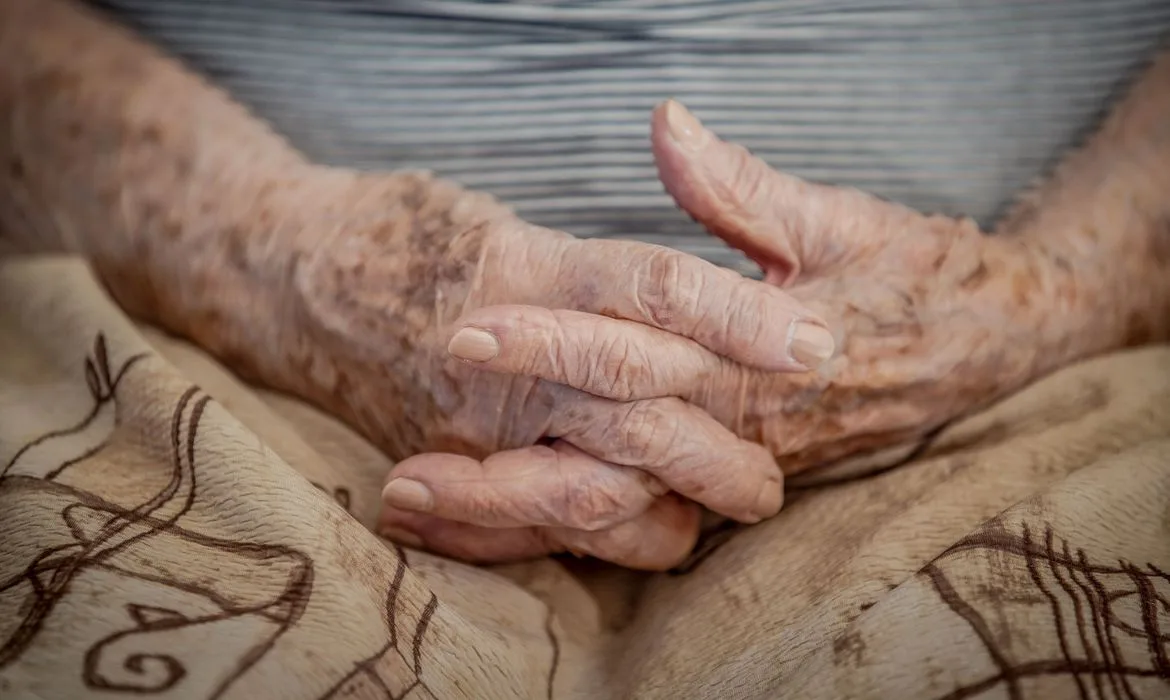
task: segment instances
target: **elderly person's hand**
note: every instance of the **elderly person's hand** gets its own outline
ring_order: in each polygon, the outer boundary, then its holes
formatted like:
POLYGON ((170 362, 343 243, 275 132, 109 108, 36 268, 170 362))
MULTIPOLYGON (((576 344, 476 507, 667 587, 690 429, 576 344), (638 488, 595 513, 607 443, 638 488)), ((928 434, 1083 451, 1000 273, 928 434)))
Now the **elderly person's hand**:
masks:
MULTIPOLYGON (((921 214, 853 190, 810 184, 774 171, 740 147, 720 141, 675 102, 659 107, 653 118, 653 146, 662 181, 677 203, 716 235, 745 252, 763 268, 767 282, 814 308, 837 334, 841 351, 817 372, 795 375, 725 363, 675 393, 745 439, 765 445, 788 474, 862 451, 914 445, 936 427, 1073 358, 1116 344, 1125 330, 1101 317, 1126 301, 1114 294, 1099 294, 1092 304, 1076 303, 1109 281, 1093 277, 1091 260, 1055 253, 1039 234, 986 236, 970 221, 921 214)), ((609 476, 601 471, 507 470, 502 459, 440 465, 437 456, 419 456, 401 463, 390 476, 424 482, 434 497, 413 511, 391 497, 381 519, 386 527, 409 531, 434 550, 476 560, 489 561, 570 549, 619 560, 629 551, 679 552, 694 539, 693 521, 677 521, 675 530, 630 527, 656 511, 676 508, 673 499, 639 482, 640 493, 611 497, 609 476), (606 531, 584 532, 559 516, 578 504, 605 512, 606 531)), ((629 327, 620 361, 614 362, 598 317, 568 315, 557 318, 537 309, 486 306, 464 315, 462 325, 490 330, 501 343, 499 352, 476 364, 485 370, 563 381, 565 356, 585 366, 577 376, 606 376, 608 384, 629 387, 672 370, 653 364, 654 332, 646 326, 629 327)), ((704 438, 681 424, 671 424, 667 433, 684 445, 704 438)), ((787 316, 775 320, 787 330, 787 316)), ((741 478, 728 469, 726 479, 741 478)))
MULTIPOLYGON (((622 241, 585 240, 526 224, 490 199, 423 175, 378 174, 311 168, 287 184, 268 251, 291 262, 275 315, 254 317, 244 339, 226 329, 200 329, 192 334, 230 358, 234 366, 342 414, 394 457, 432 453, 409 461, 384 494, 396 506, 459 516, 495 528, 531 523, 577 533, 559 544, 635 566, 663 567, 686 555, 694 537, 665 537, 665 533, 695 532, 697 504, 749 524, 771 516, 782 506, 782 473, 766 449, 744 440, 692 403, 681 400, 749 367, 781 373, 806 372, 833 353, 832 336, 817 317, 780 290, 669 249, 622 241), (614 528, 664 534, 647 541, 672 544, 647 551, 606 549, 614 528), (453 505, 438 484, 477 479, 480 491, 453 505), (491 484, 509 485, 524 482, 523 498, 500 502, 491 484)), ((524 535, 494 542, 487 557, 529 554, 533 545, 524 535)), ((218 288, 225 302, 243 291, 218 288)))

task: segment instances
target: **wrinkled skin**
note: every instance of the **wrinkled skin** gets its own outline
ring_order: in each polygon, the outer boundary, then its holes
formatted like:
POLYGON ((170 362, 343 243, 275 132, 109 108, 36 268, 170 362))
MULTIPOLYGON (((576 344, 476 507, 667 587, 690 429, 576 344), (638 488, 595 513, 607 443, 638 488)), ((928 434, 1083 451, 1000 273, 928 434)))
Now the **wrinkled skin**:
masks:
MULTIPOLYGON (((739 147, 719 141, 677 104, 669 103, 655 112, 653 144, 661 179, 678 204, 717 235, 749 254, 765 271, 767 284, 785 288, 830 322, 842 351, 815 373, 793 375, 729 364, 682 388, 679 397, 703 409, 744 438, 765 445, 789 474, 859 451, 917 442, 936 426, 1027 380, 1037 369, 1037 337, 1060 330, 1046 327, 1040 311, 1051 306, 1041 298, 1046 263, 1015 239, 985 237, 971 222, 926 215, 853 191, 809 184, 773 171, 739 147)), ((490 562, 569 549, 639 564, 644 551, 681 552, 693 542, 697 521, 675 517, 679 530, 645 529, 645 512, 683 511, 686 503, 638 484, 645 493, 601 500, 573 498, 583 489, 581 475, 510 473, 498 456, 480 463, 425 454, 402 462, 391 476, 427 483, 432 496, 421 509, 399 508, 392 498, 382 517, 383 526, 400 538, 463 558, 490 562), (555 503, 563 496, 562 518, 530 517, 530 503, 555 503), (579 522, 621 523, 599 532, 584 532, 579 522), (577 543, 590 536, 588 549, 577 543)), ((656 365, 690 364, 686 354, 648 353, 611 359, 606 343, 595 343, 593 353, 582 353, 577 339, 598 338, 593 318, 565 318, 550 324, 542 314, 490 306, 469 312, 460 322, 492 330, 509 349, 480 367, 564 381, 566 362, 593 363, 575 375, 606 376, 610 385, 631 386, 656 365)), ((626 344, 637 348, 653 342, 651 328, 628 327, 626 344)))
MULTIPOLYGON (((790 338, 807 340, 810 329, 833 341, 820 320, 782 291, 668 249, 628 242, 588 241, 525 224, 491 200, 428 177, 315 170, 293 199, 319 218, 296 218, 287 230, 277 228, 276 246, 297 253, 274 342, 263 344, 221 332, 194 332, 245 373, 295 392, 344 416, 394 456, 428 453, 409 464, 428 472, 477 479, 481 496, 491 492, 483 480, 530 485, 523 500, 511 507, 478 509, 477 524, 498 527, 537 523, 551 529, 515 531, 483 550, 494 559, 527 555, 535 547, 590 552, 631 565, 661 567, 675 562, 692 547, 700 505, 749 524, 775 514, 782 504, 782 473, 766 448, 738 438, 729 428, 680 397, 723 386, 723 379, 747 365, 785 374, 807 371, 793 356, 812 357, 807 342, 789 347, 790 338), (563 346, 517 356, 514 334, 503 337, 497 361, 542 368, 545 376, 487 371, 447 353, 456 330, 475 324, 476 312, 485 309, 562 333, 563 346), (610 543, 637 543, 636 533, 656 533, 654 551, 624 550, 610 543), (604 367, 592 369, 585 351, 605 349, 604 367)), ((398 502, 417 507, 429 498, 416 485, 397 482, 398 502)))

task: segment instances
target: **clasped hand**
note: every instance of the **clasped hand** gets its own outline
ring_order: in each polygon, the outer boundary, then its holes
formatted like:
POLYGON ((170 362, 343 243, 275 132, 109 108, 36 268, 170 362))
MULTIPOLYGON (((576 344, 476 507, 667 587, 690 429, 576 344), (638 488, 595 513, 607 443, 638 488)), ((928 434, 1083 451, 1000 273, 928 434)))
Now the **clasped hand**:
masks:
POLYGON ((741 147, 719 140, 677 103, 668 102, 652 115, 652 144, 661 180, 677 203, 710 231, 759 262, 767 277, 761 283, 668 249, 631 242, 579 239, 523 223, 494 203, 433 180, 376 180, 352 208, 393 203, 408 215, 386 214, 391 224, 346 229, 343 239, 317 244, 298 267, 295 282, 303 328, 297 339, 334 382, 346 378, 344 396, 330 404, 400 461, 389 476, 379 528, 393 539, 468 560, 492 563, 572 550, 636 568, 663 569, 678 563, 696 543, 701 507, 746 524, 776 515, 782 504, 784 472, 918 436, 977 401, 988 374, 973 366, 957 379, 952 371, 980 348, 996 347, 986 328, 1003 327, 1012 310, 997 290, 1004 255, 969 222, 926 216, 855 191, 813 185, 773 171, 741 147))

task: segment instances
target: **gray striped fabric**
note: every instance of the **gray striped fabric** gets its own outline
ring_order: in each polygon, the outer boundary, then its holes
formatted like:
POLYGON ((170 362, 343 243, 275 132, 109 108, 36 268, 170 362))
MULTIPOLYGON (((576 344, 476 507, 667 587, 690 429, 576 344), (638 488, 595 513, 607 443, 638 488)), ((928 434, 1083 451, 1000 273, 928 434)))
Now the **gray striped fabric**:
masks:
POLYGON ((656 179, 648 144, 648 115, 655 102, 678 97, 724 137, 742 142, 774 166, 808 178, 857 186, 922 209, 974 216, 986 223, 1095 121, 1118 86, 1147 58, 1170 25, 1169 0, 995 0, 891 2, 887 0, 541 0, 105 0, 100 4, 228 89, 312 157, 325 162, 372 168, 425 168, 501 197, 533 222, 587 236, 630 237, 673 245, 725 264, 743 264, 674 208, 656 179))

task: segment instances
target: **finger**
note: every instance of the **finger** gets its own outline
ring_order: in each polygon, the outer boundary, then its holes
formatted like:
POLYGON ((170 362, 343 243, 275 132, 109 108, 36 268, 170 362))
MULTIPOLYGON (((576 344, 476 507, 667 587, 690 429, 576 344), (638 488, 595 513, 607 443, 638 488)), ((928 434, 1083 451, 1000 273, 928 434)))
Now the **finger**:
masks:
POLYGON ((807 367, 817 367, 831 356, 836 345, 823 320, 799 302, 773 285, 744 278, 700 259, 668 248, 626 241, 577 239, 561 242, 568 252, 560 257, 556 273, 559 287, 567 291, 564 306, 595 314, 634 321, 689 338, 715 353, 756 368, 774 371, 794 371, 794 360, 807 367))
POLYGON ((571 443, 591 454, 615 464, 637 467, 654 475, 673 490, 719 513, 742 522, 753 523, 776 514, 783 503, 782 473, 769 451, 760 445, 742 440, 702 410, 680 399, 673 397, 618 403, 579 393, 574 399, 564 401, 550 421, 549 434, 571 443))
MULTIPOLYGON (((692 340, 639 323, 575 311, 528 306, 507 305, 475 309, 459 319, 448 349, 453 356, 490 371, 536 377, 575 388, 593 395, 620 401, 686 394, 709 378, 729 371, 730 361, 716 355, 692 340)), ((804 370, 805 366, 792 359, 792 367, 804 370)))
POLYGON ((526 560, 566 551, 564 546, 548 538, 546 530, 537 527, 505 528, 500 529, 483 527, 422 513, 417 513, 384 507, 379 517, 377 533, 401 545, 434 552, 470 563, 502 563, 526 560))
POLYGON ((629 568, 659 571, 670 569, 681 563, 694 548, 700 530, 701 508, 675 494, 668 494, 655 500, 645 512, 634 518, 607 529, 595 532, 561 529, 552 530, 549 536, 567 550, 596 557, 629 568))
POLYGON ((602 531, 584 531, 561 528, 489 528, 423 514, 384 509, 379 519, 379 532, 397 542, 473 563, 499 563, 524 560, 566 551, 592 556, 629 568, 648 570, 666 570, 683 561, 693 548, 699 533, 701 511, 696 505, 674 495, 666 495, 655 500, 647 510, 633 519, 602 531))
POLYGON ((480 461, 459 455, 425 454, 411 457, 396 465, 382 494, 384 505, 486 527, 507 528, 530 526, 554 526, 590 531, 601 530, 637 516, 668 489, 659 480, 642 470, 603 462, 566 443, 558 441, 551 446, 536 446, 501 452, 480 461))
POLYGON ((720 140, 677 102, 668 101, 658 106, 652 116, 652 147, 661 181, 678 205, 725 242, 745 253, 767 271, 766 281, 782 286, 793 283, 803 269, 808 272, 832 263, 847 254, 855 257, 863 254, 865 249, 883 244, 921 216, 914 211, 853 189, 817 185, 775 170, 741 146, 720 140))

